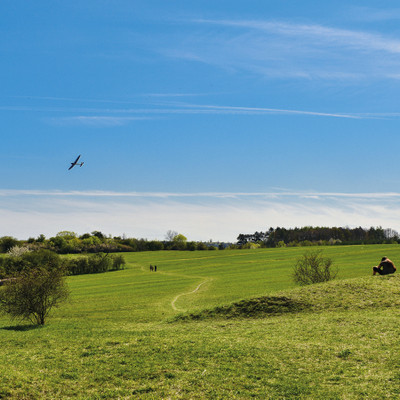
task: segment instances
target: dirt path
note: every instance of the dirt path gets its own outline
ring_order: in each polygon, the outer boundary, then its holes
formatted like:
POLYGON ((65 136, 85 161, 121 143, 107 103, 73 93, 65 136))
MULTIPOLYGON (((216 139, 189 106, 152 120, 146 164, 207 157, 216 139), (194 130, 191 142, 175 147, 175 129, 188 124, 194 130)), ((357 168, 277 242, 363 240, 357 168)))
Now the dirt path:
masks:
MULTIPOLYGON (((207 279, 206 279, 202 282, 192 291, 179 294, 171 301, 171 307, 176 311, 186 311, 183 309, 179 309, 175 304, 178 299, 183 296, 190 295, 195 293, 199 290, 201 286, 208 282, 213 280, 215 278, 209 278, 207 279)), ((191 275, 184 275, 186 274, 168 272, 162 271, 158 271, 160 272, 155 272, 159 275, 180 276, 178 277, 188 278, 192 279, 194 277, 191 275)), ((146 266, 145 268, 143 265, 138 265, 138 266, 142 272, 147 272, 149 271, 146 266)))
POLYGON ((176 301, 181 297, 187 295, 193 294, 199 290, 202 285, 211 280, 212 279, 206 279, 206 280, 199 284, 193 291, 185 293, 182 293, 178 295, 171 301, 171 305, 174 310, 177 311, 185 311, 181 309, 178 309, 175 305, 176 301))

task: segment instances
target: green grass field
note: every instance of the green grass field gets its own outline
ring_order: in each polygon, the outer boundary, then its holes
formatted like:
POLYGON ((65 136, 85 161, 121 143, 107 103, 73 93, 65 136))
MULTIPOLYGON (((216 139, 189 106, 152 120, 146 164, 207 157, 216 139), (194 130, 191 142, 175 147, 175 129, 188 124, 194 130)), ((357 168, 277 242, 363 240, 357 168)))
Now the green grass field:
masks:
POLYGON ((242 399, 400 399, 400 347, 399 343, 400 291, 400 276, 372 277, 371 268, 385 255, 400 264, 400 245, 377 246, 343 246, 323 248, 325 255, 331 257, 339 270, 337 279, 333 282, 301 288, 295 287, 291 278, 293 263, 307 249, 299 248, 189 252, 153 252, 124 254, 128 263, 125 270, 100 274, 68 277, 71 300, 54 311, 44 327, 38 328, 0 317, 1 362, 0 367, 0 398, 21 399, 242 399), (303 309, 272 314, 256 311, 274 297, 306 305, 303 309), (247 301, 242 309, 237 305, 242 299, 259 298, 252 312, 247 301), (158 272, 149 272, 150 264, 158 266, 158 272), (221 312, 221 306, 230 306, 227 311, 221 312))

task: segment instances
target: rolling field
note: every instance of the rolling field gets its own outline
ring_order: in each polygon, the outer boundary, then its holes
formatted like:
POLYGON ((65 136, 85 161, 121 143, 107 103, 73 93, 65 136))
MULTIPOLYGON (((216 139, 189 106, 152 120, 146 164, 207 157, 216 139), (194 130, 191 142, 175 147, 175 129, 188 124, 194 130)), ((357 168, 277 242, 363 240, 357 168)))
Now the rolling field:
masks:
POLYGON ((285 399, 290 398, 319 399, 394 399, 400 397, 400 352, 398 323, 400 315, 400 280, 399 276, 371 277, 371 268, 385 255, 400 265, 400 245, 344 246, 323 248, 324 254, 332 258, 339 271, 336 282, 298 289, 291 280, 293 262, 307 249, 295 248, 225 251, 126 253, 127 266, 124 271, 68 277, 71 300, 54 311, 44 327, 38 328, 0 317, 0 342, 2 350, 0 368, 0 398, 23 399, 118 399, 223 399, 285 399), (262 296, 291 296, 311 305, 307 310, 270 316, 244 315, 240 318, 215 317, 183 322, 175 317, 262 296), (158 266, 157 272, 149 272, 150 264, 158 266))

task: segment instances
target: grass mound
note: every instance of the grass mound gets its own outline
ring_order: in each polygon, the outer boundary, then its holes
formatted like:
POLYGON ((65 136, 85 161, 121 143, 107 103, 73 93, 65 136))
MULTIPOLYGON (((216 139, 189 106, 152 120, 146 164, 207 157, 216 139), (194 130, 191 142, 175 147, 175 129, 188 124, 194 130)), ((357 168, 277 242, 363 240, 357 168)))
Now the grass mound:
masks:
POLYGON ((280 314, 300 311, 310 307, 307 303, 296 300, 283 296, 263 296, 265 297, 255 298, 233 303, 229 305, 216 307, 212 309, 204 310, 194 313, 178 315, 174 320, 198 320, 208 318, 219 317, 228 318, 260 318, 274 314, 280 314))
POLYGON ((390 275, 388 276, 374 276, 334 281, 302 287, 278 293, 274 296, 266 296, 243 300, 227 305, 199 311, 197 312, 180 314, 173 319, 176 321, 200 320, 211 318, 264 318, 268 316, 305 311, 317 312, 327 310, 350 310, 371 308, 400 307, 400 276, 390 275))
POLYGON ((294 289, 288 292, 288 296, 296 301, 306 301, 310 304, 313 311, 334 309, 353 310, 371 308, 380 308, 400 306, 400 275, 389 275, 387 276, 372 276, 342 280, 338 280, 294 289))

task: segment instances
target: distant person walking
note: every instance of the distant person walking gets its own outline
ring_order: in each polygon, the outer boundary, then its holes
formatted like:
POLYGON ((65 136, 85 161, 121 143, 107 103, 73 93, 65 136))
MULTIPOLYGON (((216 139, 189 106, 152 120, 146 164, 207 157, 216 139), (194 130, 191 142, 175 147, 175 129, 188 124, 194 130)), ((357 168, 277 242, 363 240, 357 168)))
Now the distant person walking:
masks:
POLYGON ((380 274, 378 275, 383 275, 392 274, 396 272, 396 268, 394 264, 389 258, 385 257, 384 256, 381 260, 380 264, 377 266, 373 267, 373 275, 380 274))
POLYGON ((158 271, 157 270, 157 266, 155 264, 154 268, 154 272, 158 271))

